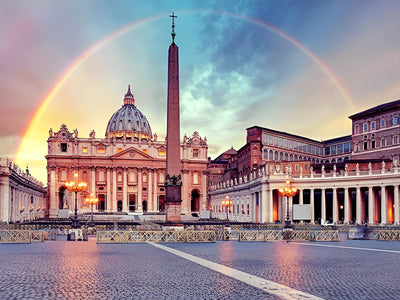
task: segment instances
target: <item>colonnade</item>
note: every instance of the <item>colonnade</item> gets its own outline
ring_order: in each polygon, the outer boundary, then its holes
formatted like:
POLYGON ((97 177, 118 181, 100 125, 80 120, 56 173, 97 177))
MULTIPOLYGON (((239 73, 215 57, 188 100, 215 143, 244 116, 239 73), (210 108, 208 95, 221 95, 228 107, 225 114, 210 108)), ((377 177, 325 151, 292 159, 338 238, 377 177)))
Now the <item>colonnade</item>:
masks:
MULTIPOLYGON (((292 178, 292 182, 298 188, 298 193, 293 197, 289 198, 289 213, 291 221, 293 216, 293 205, 309 204, 306 208, 310 210, 310 218, 305 220, 294 220, 315 223, 320 222, 370 224, 400 224, 400 194, 399 190, 400 182, 400 172, 391 172, 393 173, 344 176, 327 178, 322 176, 307 177, 305 176, 292 178)), ((232 200, 232 206, 244 203, 249 205, 249 215, 231 212, 227 217, 233 220, 265 223, 282 222, 286 219, 287 206, 285 197, 280 196, 278 190, 285 182, 286 175, 267 175, 257 171, 247 180, 239 180, 227 185, 218 187, 210 192, 211 204, 214 217, 226 220, 226 216, 221 211, 221 203, 227 197, 232 200)))

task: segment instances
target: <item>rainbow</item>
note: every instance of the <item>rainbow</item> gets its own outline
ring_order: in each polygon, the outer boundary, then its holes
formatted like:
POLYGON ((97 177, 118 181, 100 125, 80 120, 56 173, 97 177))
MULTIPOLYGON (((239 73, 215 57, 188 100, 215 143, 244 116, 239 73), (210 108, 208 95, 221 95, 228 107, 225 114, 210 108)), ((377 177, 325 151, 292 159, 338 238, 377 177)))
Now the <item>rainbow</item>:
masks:
POLYGON ((349 93, 339 79, 329 67, 325 64, 309 49, 298 41, 293 37, 277 28, 269 24, 259 20, 248 17, 233 14, 225 12, 225 14, 234 18, 241 19, 245 20, 257 26, 267 29, 272 32, 277 34, 285 39, 294 45, 306 55, 327 75, 330 80, 337 88, 348 103, 355 112, 356 106, 349 93))
MULTIPOLYGON (((137 21, 127 25, 121 28, 97 42, 85 51, 70 64, 60 75, 55 82, 55 83, 46 94, 40 106, 29 123, 17 152, 16 159, 22 159, 22 155, 26 147, 27 149, 26 141, 32 140, 36 132, 37 126, 44 114, 47 107, 57 93, 63 85, 78 68, 89 58, 95 53, 116 38, 124 34, 145 24, 165 17, 165 14, 159 14, 154 16, 137 21)), ((211 13, 226 15, 237 19, 244 20, 268 30, 282 37, 295 46, 311 59, 315 63, 319 66, 322 71, 327 75, 330 80, 337 88, 345 99, 355 111, 355 106, 349 94, 340 81, 335 75, 313 52, 303 45, 293 37, 286 33, 262 21, 248 17, 225 12, 218 12, 214 11, 211 13)), ((188 13, 197 13, 200 11, 192 11, 188 13)))

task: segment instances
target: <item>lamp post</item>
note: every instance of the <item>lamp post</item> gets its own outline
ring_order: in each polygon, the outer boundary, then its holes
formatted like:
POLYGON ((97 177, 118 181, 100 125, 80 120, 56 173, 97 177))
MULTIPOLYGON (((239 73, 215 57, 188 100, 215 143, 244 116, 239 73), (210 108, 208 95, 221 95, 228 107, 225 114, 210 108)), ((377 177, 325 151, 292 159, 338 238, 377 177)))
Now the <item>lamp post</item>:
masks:
POLYGON ((93 206, 97 204, 99 201, 99 199, 95 197, 94 198, 93 192, 90 197, 85 198, 85 200, 90 206, 91 204, 91 222, 89 224, 90 227, 94 227, 93 214, 93 206))
POLYGON ((222 206, 225 207, 226 211, 226 219, 229 220, 228 213, 228 211, 232 205, 233 201, 230 199, 228 195, 224 198, 226 199, 222 201, 222 206))
POLYGON ((284 187, 280 187, 278 191, 279 193, 282 197, 286 197, 287 202, 286 206, 287 206, 285 225, 285 228, 291 228, 291 222, 289 216, 289 197, 293 197, 297 192, 297 188, 291 184, 291 182, 289 178, 287 178, 286 181, 286 186, 284 187))
POLYGON ((79 182, 78 181, 78 174, 76 171, 74 174, 74 180, 72 181, 67 181, 65 184, 66 188, 67 186, 68 191, 76 193, 75 194, 75 203, 74 216, 73 218, 71 227, 74 228, 80 228, 80 225, 78 220, 77 211, 77 193, 82 191, 86 189, 87 185, 87 183, 83 181, 79 182))

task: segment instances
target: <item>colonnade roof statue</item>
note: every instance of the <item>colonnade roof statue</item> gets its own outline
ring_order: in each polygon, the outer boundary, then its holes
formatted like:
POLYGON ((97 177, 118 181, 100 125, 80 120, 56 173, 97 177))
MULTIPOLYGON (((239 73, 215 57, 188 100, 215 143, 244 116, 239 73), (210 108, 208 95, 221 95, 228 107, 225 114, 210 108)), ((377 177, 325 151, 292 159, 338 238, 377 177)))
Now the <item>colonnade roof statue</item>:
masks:
POLYGON ((106 138, 113 138, 147 140, 152 140, 153 137, 150 125, 147 119, 135 105, 135 100, 129 85, 127 93, 125 94, 123 106, 113 114, 108 123, 105 134, 106 138))

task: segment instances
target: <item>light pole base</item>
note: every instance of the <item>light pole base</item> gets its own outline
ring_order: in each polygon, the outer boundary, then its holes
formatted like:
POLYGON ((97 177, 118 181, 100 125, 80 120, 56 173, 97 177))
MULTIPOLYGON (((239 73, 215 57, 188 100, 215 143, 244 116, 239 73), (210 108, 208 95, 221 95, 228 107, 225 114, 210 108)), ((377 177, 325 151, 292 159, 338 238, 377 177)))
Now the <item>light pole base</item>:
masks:
POLYGON ((291 223, 291 221, 290 220, 286 220, 285 223, 284 227, 285 229, 292 228, 291 223))
POLYGON ((81 228, 81 226, 78 220, 76 219, 78 218, 74 218, 72 221, 71 228, 77 229, 81 228))

